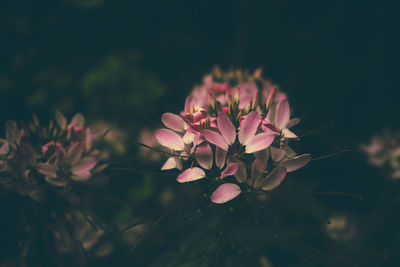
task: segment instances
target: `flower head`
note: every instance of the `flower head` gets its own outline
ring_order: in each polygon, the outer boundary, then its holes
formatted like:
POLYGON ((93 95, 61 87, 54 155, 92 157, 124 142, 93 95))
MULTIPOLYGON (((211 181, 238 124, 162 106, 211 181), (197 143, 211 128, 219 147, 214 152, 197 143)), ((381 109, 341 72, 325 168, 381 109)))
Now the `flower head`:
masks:
POLYGON ((171 156, 162 167, 163 170, 177 168, 183 172, 177 178, 178 182, 190 182, 205 178, 220 184, 211 196, 211 201, 215 203, 224 203, 238 196, 242 191, 243 187, 255 190, 269 191, 279 186, 289 172, 295 171, 308 163, 311 159, 310 155, 306 154, 298 156, 288 145, 289 140, 298 136, 288 129, 298 123, 299 119, 291 118, 289 103, 286 96, 268 82, 261 79, 258 71, 252 76, 247 73, 235 72, 223 74, 217 70, 214 74, 205 77, 201 86, 197 86, 186 99, 184 109, 180 114, 166 113, 162 115, 162 121, 166 128, 157 130, 155 134, 157 141, 166 148, 171 156))

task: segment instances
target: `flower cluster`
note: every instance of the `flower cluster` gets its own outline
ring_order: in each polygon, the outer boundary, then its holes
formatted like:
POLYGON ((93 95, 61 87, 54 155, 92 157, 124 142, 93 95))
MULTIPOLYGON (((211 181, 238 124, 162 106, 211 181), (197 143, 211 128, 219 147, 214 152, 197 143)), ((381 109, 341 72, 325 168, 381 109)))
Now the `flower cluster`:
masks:
POLYGON ((107 132, 95 131, 90 128, 84 126, 84 118, 81 114, 77 113, 69 123, 65 117, 57 111, 55 123, 51 120, 48 126, 42 127, 35 115, 33 121, 27 125, 23 123, 19 125, 13 121, 6 122, 6 132, 5 139, 0 139, 0 166, 1 184, 10 189, 14 189, 22 194, 31 196, 35 200, 41 201, 45 196, 46 187, 56 187, 65 188, 73 181, 81 182, 86 181, 92 177, 100 174, 106 165, 99 165, 100 153, 96 146, 107 132))
POLYGON ((385 168, 390 171, 389 172, 393 179, 400 179, 400 132, 392 132, 386 131, 383 135, 379 135, 373 137, 368 145, 362 145, 361 148, 368 156, 369 163, 375 166, 385 168))
POLYGON ((268 81, 262 79, 260 71, 250 74, 239 71, 222 73, 217 68, 214 73, 205 77, 202 85, 194 88, 190 95, 186 98, 184 110, 178 114, 166 113, 162 114, 162 121, 166 128, 157 130, 155 134, 158 142, 163 146, 169 149, 168 153, 172 155, 162 167, 162 171, 176 168, 182 171, 176 180, 181 183, 193 181, 205 178, 221 183, 211 196, 211 201, 215 203, 224 203, 238 196, 244 189, 251 190, 269 191, 279 186, 288 172, 294 171, 306 165, 311 159, 311 155, 305 154, 299 156, 287 145, 291 139, 298 139, 297 135, 288 129, 300 122, 298 118, 291 118, 289 103, 285 94, 280 91, 268 81))

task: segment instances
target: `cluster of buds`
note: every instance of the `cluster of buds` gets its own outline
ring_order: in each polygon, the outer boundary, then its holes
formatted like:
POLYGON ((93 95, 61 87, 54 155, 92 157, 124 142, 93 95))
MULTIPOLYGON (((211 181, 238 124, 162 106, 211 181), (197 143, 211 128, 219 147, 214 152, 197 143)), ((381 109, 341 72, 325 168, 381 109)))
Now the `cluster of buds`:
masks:
POLYGON ((224 203, 233 199, 243 192, 254 191, 267 191, 272 190, 281 184, 288 172, 292 172, 306 165, 312 159, 310 154, 297 155, 288 145, 290 140, 299 138, 289 128, 299 123, 299 118, 291 118, 289 103, 285 94, 280 91, 268 81, 262 79, 261 74, 258 70, 252 75, 238 71, 223 74, 217 68, 214 73, 205 77, 202 85, 194 88, 190 95, 186 98, 184 110, 178 114, 172 113, 164 113, 161 120, 166 127, 155 132, 156 139, 160 144, 168 149, 171 156, 162 167, 161 170, 178 169, 183 172, 178 176, 177 181, 183 183, 206 178, 219 184, 211 196, 211 201, 215 203, 224 203))
POLYGON ((96 147, 107 132, 107 130, 100 132, 84 126, 84 117, 79 113, 74 116, 71 122, 68 123, 67 119, 60 113, 56 111, 55 122, 51 121, 48 126, 41 126, 35 115, 32 122, 27 125, 23 123, 20 125, 13 121, 6 122, 6 134, 5 139, 0 139, 0 184, 9 189, 13 189, 24 195, 28 195, 38 201, 42 201, 46 196, 46 192, 47 188, 58 188, 67 189, 72 182, 84 182, 96 176, 105 176, 100 172, 107 166, 99 164, 100 156, 100 152, 96 147))
POLYGON ((400 179, 400 132, 392 132, 386 131, 383 135, 375 136, 373 137, 368 145, 362 145, 361 149, 367 154, 369 163, 375 166, 387 169, 393 179, 400 179))

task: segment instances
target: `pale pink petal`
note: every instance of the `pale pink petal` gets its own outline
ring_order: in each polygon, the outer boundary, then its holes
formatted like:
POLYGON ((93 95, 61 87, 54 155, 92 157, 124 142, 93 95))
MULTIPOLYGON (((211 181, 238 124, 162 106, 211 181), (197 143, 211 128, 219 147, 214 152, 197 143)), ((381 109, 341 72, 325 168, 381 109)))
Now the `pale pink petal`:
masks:
POLYGON ((53 185, 62 187, 68 184, 68 180, 67 179, 59 178, 51 178, 46 176, 45 179, 47 182, 53 185))
POLYGON ((238 136, 239 140, 239 141, 242 145, 246 145, 249 139, 254 136, 256 132, 259 125, 260 119, 260 115, 255 111, 251 111, 246 117, 243 121, 240 128, 238 136))
POLYGON ((180 136, 175 132, 168 129, 160 129, 155 132, 155 134, 156 138, 159 143, 164 146, 175 150, 180 151, 184 150, 184 143, 182 137, 180 136))
POLYGON ((264 167, 264 171, 267 168, 268 164, 269 156, 270 154, 269 149, 265 149, 253 153, 254 156, 261 161, 264 167))
POLYGON ((78 162, 81 158, 83 152, 83 148, 79 142, 73 142, 68 150, 67 155, 68 160, 67 161, 72 165, 73 165, 78 162))
POLYGON ((177 181, 181 183, 193 181, 201 179, 205 177, 206 176, 205 172, 201 169, 197 167, 195 167, 187 169, 178 176, 177 181))
POLYGON ((236 136, 236 132, 235 128, 233 124, 225 112, 220 112, 218 115, 217 122, 218 128, 226 142, 230 145, 231 145, 235 142, 236 136))
POLYGON ((208 143, 204 143, 198 146, 197 145, 196 154, 195 152, 196 159, 200 166, 204 168, 205 169, 209 169, 212 167, 213 163, 213 153, 211 147, 208 143))
POLYGON ((285 127, 282 131, 282 133, 283 137, 288 138, 297 138, 298 136, 288 129, 286 128, 285 127))
POLYGON ((91 176, 92 175, 90 171, 80 171, 82 172, 73 173, 73 175, 71 177, 72 180, 79 181, 84 181, 88 180, 91 176))
POLYGON ((3 141, 5 142, 1 145, 0 150, 0 155, 6 155, 9 151, 9 145, 7 141, 3 141))
POLYGON ((274 121, 277 128, 282 129, 286 128, 287 123, 288 124, 290 117, 290 109, 289 104, 287 100, 285 100, 278 103, 276 108, 275 119, 274 121))
POLYGON ((81 113, 77 113, 73 118, 70 125, 75 128, 78 127, 84 127, 84 117, 81 113))
POLYGON ((226 161, 227 151, 224 150, 218 147, 216 147, 215 154, 215 160, 216 166, 220 169, 222 169, 224 166, 226 161))
POLYGON ((161 170, 168 170, 173 169, 177 167, 176 164, 174 157, 171 157, 167 159, 167 160, 161 168, 161 170))
POLYGON ((196 136, 194 132, 188 131, 187 131, 182 138, 183 142, 186 144, 190 144, 194 142, 194 140, 195 136, 196 136))
POLYGON ((300 122, 300 118, 292 118, 294 119, 290 119, 286 127, 286 128, 290 128, 296 125, 300 122))
POLYGON ((241 192, 241 190, 239 186, 235 184, 231 183, 226 183, 221 185, 215 190, 211 196, 211 201, 214 203, 221 204, 229 201, 238 196, 241 192))
POLYGON ((221 172, 221 176, 220 178, 222 179, 228 176, 230 176, 236 174, 239 168, 239 164, 237 163, 235 163, 231 162, 233 163, 228 163, 226 167, 222 173, 221 172))
POLYGON ((262 133, 252 137, 247 143, 246 148, 246 153, 251 153, 262 150, 266 148, 271 145, 274 140, 275 136, 267 133, 262 133))
POLYGON ((86 134, 85 147, 86 151, 90 151, 92 147, 94 139, 93 133, 91 129, 89 128, 86 129, 86 134))
MULTIPOLYGON (((174 157, 175 162, 176 164, 176 168, 180 170, 182 170, 183 166, 182 162, 182 158, 180 157, 174 157)), ((182 156, 186 155, 184 152, 181 154, 182 156)))
POLYGON ((209 130, 204 130, 203 129, 202 134, 208 142, 209 142, 217 146, 226 151, 228 151, 229 146, 222 136, 216 132, 209 130))
POLYGON ((239 109, 243 109, 254 99, 251 96, 247 95, 248 96, 240 96, 239 109))
POLYGON ((67 121, 65 117, 58 111, 56 111, 55 116, 56 121, 58 125, 61 129, 65 129, 67 126, 67 121))
POLYGON ((243 183, 247 178, 247 172, 246 167, 243 162, 233 157, 230 157, 228 161, 230 164, 231 162, 238 163, 239 165, 238 170, 234 175, 237 181, 241 183, 243 183))
POLYGON ((311 159, 311 155, 309 154, 305 154, 289 159, 283 160, 279 165, 287 168, 287 172, 292 172, 303 167, 310 162, 311 159))
POLYGON ((283 149, 277 148, 272 146, 270 147, 271 157, 274 162, 278 162, 282 160, 285 157, 286 153, 283 149))
POLYGON ((86 173, 90 172, 91 168, 92 170, 98 162, 98 160, 94 158, 90 157, 86 157, 81 160, 75 165, 71 168, 72 172, 77 175, 82 175, 86 173))
POLYGON ((265 190, 271 190, 279 186, 285 177, 287 172, 286 168, 279 166, 281 167, 277 167, 264 179, 266 179, 262 186, 262 189, 265 190))
POLYGON ((47 163, 40 163, 38 164, 37 164, 36 168, 38 171, 40 173, 47 177, 52 178, 56 178, 57 176, 56 171, 57 173, 57 168, 53 165, 51 165, 47 163))
POLYGON ((161 119, 163 123, 166 127, 178 132, 182 132, 184 131, 185 123, 183 119, 177 115, 173 113, 164 113, 161 119))
POLYGON ((258 188, 260 184, 261 184, 264 177, 265 170, 263 162, 260 159, 256 158, 253 162, 252 166, 251 179, 253 179, 249 182, 254 185, 254 187, 258 188))

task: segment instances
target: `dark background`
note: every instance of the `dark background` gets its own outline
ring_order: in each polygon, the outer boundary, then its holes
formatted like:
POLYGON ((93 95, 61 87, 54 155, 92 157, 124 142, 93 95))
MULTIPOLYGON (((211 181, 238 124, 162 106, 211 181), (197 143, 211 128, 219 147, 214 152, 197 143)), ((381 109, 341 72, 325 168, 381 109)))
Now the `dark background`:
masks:
MULTIPOLYGON (((390 227, 398 218, 385 219, 384 210, 393 213, 399 204, 391 203, 391 195, 382 196, 384 189, 394 183, 385 181, 376 170, 368 166, 358 147, 385 128, 398 129, 398 64, 399 60, 398 7, 391 1, 296 1, 282 0, 260 1, 164 1, 158 0, 136 1, 86 0, 26 1, 1 1, 0 10, 0 122, 8 119, 29 120, 33 112, 44 120, 50 118, 57 109, 69 115, 82 111, 89 120, 103 119, 126 130, 132 144, 143 127, 156 127, 151 121, 159 121, 160 115, 167 110, 179 110, 183 108, 184 98, 197 83, 217 65, 223 69, 240 68, 251 70, 261 67, 265 77, 280 85, 281 90, 288 94, 294 113, 303 118, 298 133, 306 133, 333 121, 332 125, 305 137, 296 147, 303 152, 311 152, 315 157, 349 149, 354 151, 313 163, 304 174, 309 179, 319 183, 322 191, 342 191, 365 196, 363 201, 345 198, 325 198, 321 200, 333 210, 343 210, 357 215, 368 231, 377 233, 368 240, 379 248, 360 250, 358 255, 372 253, 380 264, 386 247, 393 248, 391 241, 398 233, 390 227)), ((131 144, 131 154, 137 149, 131 144)))

